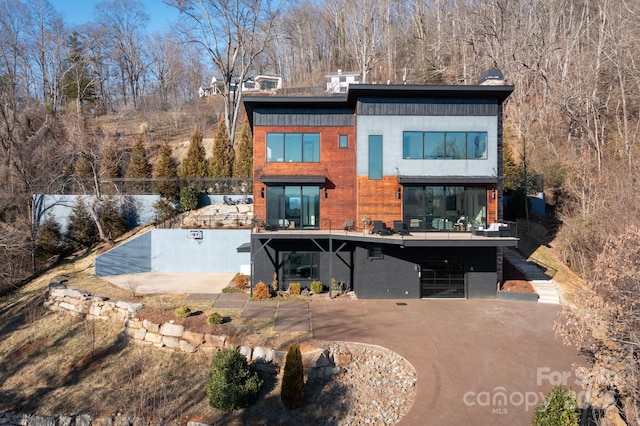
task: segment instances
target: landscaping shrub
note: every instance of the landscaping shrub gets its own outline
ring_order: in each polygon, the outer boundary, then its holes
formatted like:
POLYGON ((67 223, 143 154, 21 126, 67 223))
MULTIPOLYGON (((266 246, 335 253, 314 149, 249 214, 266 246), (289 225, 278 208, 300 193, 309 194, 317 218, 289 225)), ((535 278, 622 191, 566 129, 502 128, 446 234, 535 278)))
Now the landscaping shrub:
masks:
POLYGON ((334 293, 335 293, 339 292, 340 288, 340 282, 336 279, 335 278, 331 278, 331 288, 334 293))
POLYGON ((285 363, 281 389, 281 400, 284 406, 291 409, 299 408, 304 405, 304 376, 302 358, 301 352, 298 344, 289 345, 285 363))
POLYGON ((215 312, 208 316, 206 322, 210 325, 222 324, 224 320, 224 319, 219 313, 215 312))
POLYGON ((38 231, 35 244, 35 255, 39 266, 44 264, 53 256, 60 255, 64 253, 63 238, 60 225, 52 217, 48 217, 39 228, 38 231))
POLYGON ((546 394, 545 401, 541 402, 537 407, 532 422, 532 426, 577 426, 579 422, 579 408, 575 391, 558 386, 554 386, 550 392, 546 394))
POLYGON ((323 286, 321 281, 315 280, 313 281, 312 281, 310 285, 310 289, 314 294, 318 294, 322 293, 323 290, 323 286))
POLYGON ((301 284, 299 283, 291 283, 289 286, 289 293, 295 295, 300 295, 301 293, 301 284))
POLYGON ((174 314, 176 318, 186 318, 190 316, 191 314, 191 310, 189 307, 182 305, 175 309, 174 314))
POLYGON ((235 287, 242 290, 247 288, 249 283, 249 276, 242 274, 237 274, 234 278, 234 283, 235 287))
POLYGON ((232 349, 227 348, 219 351, 214 358, 212 362, 210 378, 206 390, 208 401, 210 406, 219 410, 229 412, 237 409, 246 407, 252 403, 256 398, 262 384, 262 380, 257 375, 257 373, 251 371, 246 359, 243 355, 232 349))
POLYGON ((267 299, 271 297, 271 294, 268 287, 267 286, 264 282, 260 281, 256 285, 253 291, 253 297, 256 299, 267 299))
POLYGON ((196 186, 192 185, 191 186, 182 188, 180 192, 180 209, 184 212, 188 211, 195 210, 199 207, 199 198, 200 192, 196 186))

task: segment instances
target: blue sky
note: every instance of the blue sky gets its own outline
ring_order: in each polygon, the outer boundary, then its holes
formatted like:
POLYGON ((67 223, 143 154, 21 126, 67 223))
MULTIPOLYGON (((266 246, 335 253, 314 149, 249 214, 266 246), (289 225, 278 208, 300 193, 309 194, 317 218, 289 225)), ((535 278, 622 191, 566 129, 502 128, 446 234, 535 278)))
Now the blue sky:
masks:
MULTIPOLYGON (((85 23, 94 21, 94 6, 102 0, 51 0, 53 7, 59 12, 63 14, 65 21, 68 25, 80 25, 85 23)), ((156 31, 168 31, 173 23, 175 22, 178 14, 175 9, 165 5, 159 0, 139 0, 144 6, 145 11, 149 17, 149 21, 147 25, 147 29, 149 33, 156 31)))

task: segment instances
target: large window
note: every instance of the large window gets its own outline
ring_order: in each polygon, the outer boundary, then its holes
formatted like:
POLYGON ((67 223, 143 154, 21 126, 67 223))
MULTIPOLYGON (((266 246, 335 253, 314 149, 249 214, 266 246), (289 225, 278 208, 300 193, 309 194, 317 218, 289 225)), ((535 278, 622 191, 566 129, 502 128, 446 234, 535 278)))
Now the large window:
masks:
POLYGON ((320 133, 267 133, 267 162, 320 162, 320 133))
POLYGON ((403 209, 404 221, 408 224, 410 229, 417 230, 432 230, 469 231, 487 226, 486 220, 487 214, 487 192, 485 187, 445 186, 404 186, 403 191, 403 209))
POLYGON ((383 156, 382 135, 369 135, 369 171, 368 175, 369 179, 376 180, 381 180, 383 176, 383 171, 382 160, 383 156))
POLYGON ((487 132, 422 132, 408 131, 403 133, 403 159, 487 159, 487 132))
POLYGON ((267 211, 266 224, 282 228, 288 228, 293 229, 297 228, 314 229, 319 229, 319 200, 320 186, 296 186, 268 186, 266 194, 266 205, 267 211))
POLYGON ((318 279, 319 254, 318 252, 298 252, 294 253, 289 253, 284 255, 284 266, 283 264, 284 272, 283 277, 285 280, 300 279, 318 279))

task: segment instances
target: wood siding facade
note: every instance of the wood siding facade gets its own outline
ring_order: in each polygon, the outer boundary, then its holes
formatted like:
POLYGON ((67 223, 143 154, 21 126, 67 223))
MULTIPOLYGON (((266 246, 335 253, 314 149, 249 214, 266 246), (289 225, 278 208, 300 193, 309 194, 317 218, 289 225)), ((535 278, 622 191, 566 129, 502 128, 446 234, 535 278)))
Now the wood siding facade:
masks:
POLYGON ((320 185, 321 189, 320 204, 320 229, 335 229, 341 227, 345 220, 356 220, 356 159, 355 126, 347 126, 311 127, 307 126, 256 126, 253 131, 254 135, 254 153, 253 157, 254 173, 254 217, 265 220, 266 214, 266 199, 261 196, 266 187, 260 178, 272 176, 288 176, 291 185, 295 185, 296 176, 325 176, 325 183, 320 185), (300 133, 320 133, 320 162, 298 162, 294 163, 280 162, 267 162, 266 143, 267 134, 273 132, 300 133), (339 141, 340 135, 346 135, 348 139, 348 146, 344 148, 339 147, 339 141), (326 199, 323 193, 326 187, 326 199))

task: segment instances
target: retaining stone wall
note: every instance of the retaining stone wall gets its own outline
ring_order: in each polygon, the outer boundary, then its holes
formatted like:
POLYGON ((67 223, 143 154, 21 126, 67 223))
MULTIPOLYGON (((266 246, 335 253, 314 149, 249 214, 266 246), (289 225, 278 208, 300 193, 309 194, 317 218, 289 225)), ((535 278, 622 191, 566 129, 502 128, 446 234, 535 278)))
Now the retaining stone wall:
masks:
MULTIPOLYGON (((136 318, 136 311, 144 306, 142 304, 123 301, 112 301, 100 296, 93 296, 84 290, 69 289, 59 282, 51 282, 43 305, 48 309, 88 318, 120 321, 124 324, 123 332, 135 342, 185 353, 199 353, 211 356, 223 348, 234 348, 244 355, 256 371, 271 374, 280 374, 286 359, 286 351, 282 351, 258 346, 254 347, 246 345, 235 346, 223 335, 203 334, 185 330, 183 325, 172 323, 157 324, 136 318)), ((302 353, 303 364, 307 378, 322 378, 327 379, 340 370, 341 366, 349 363, 348 359, 339 353, 333 354, 327 348, 315 347, 302 353)))

